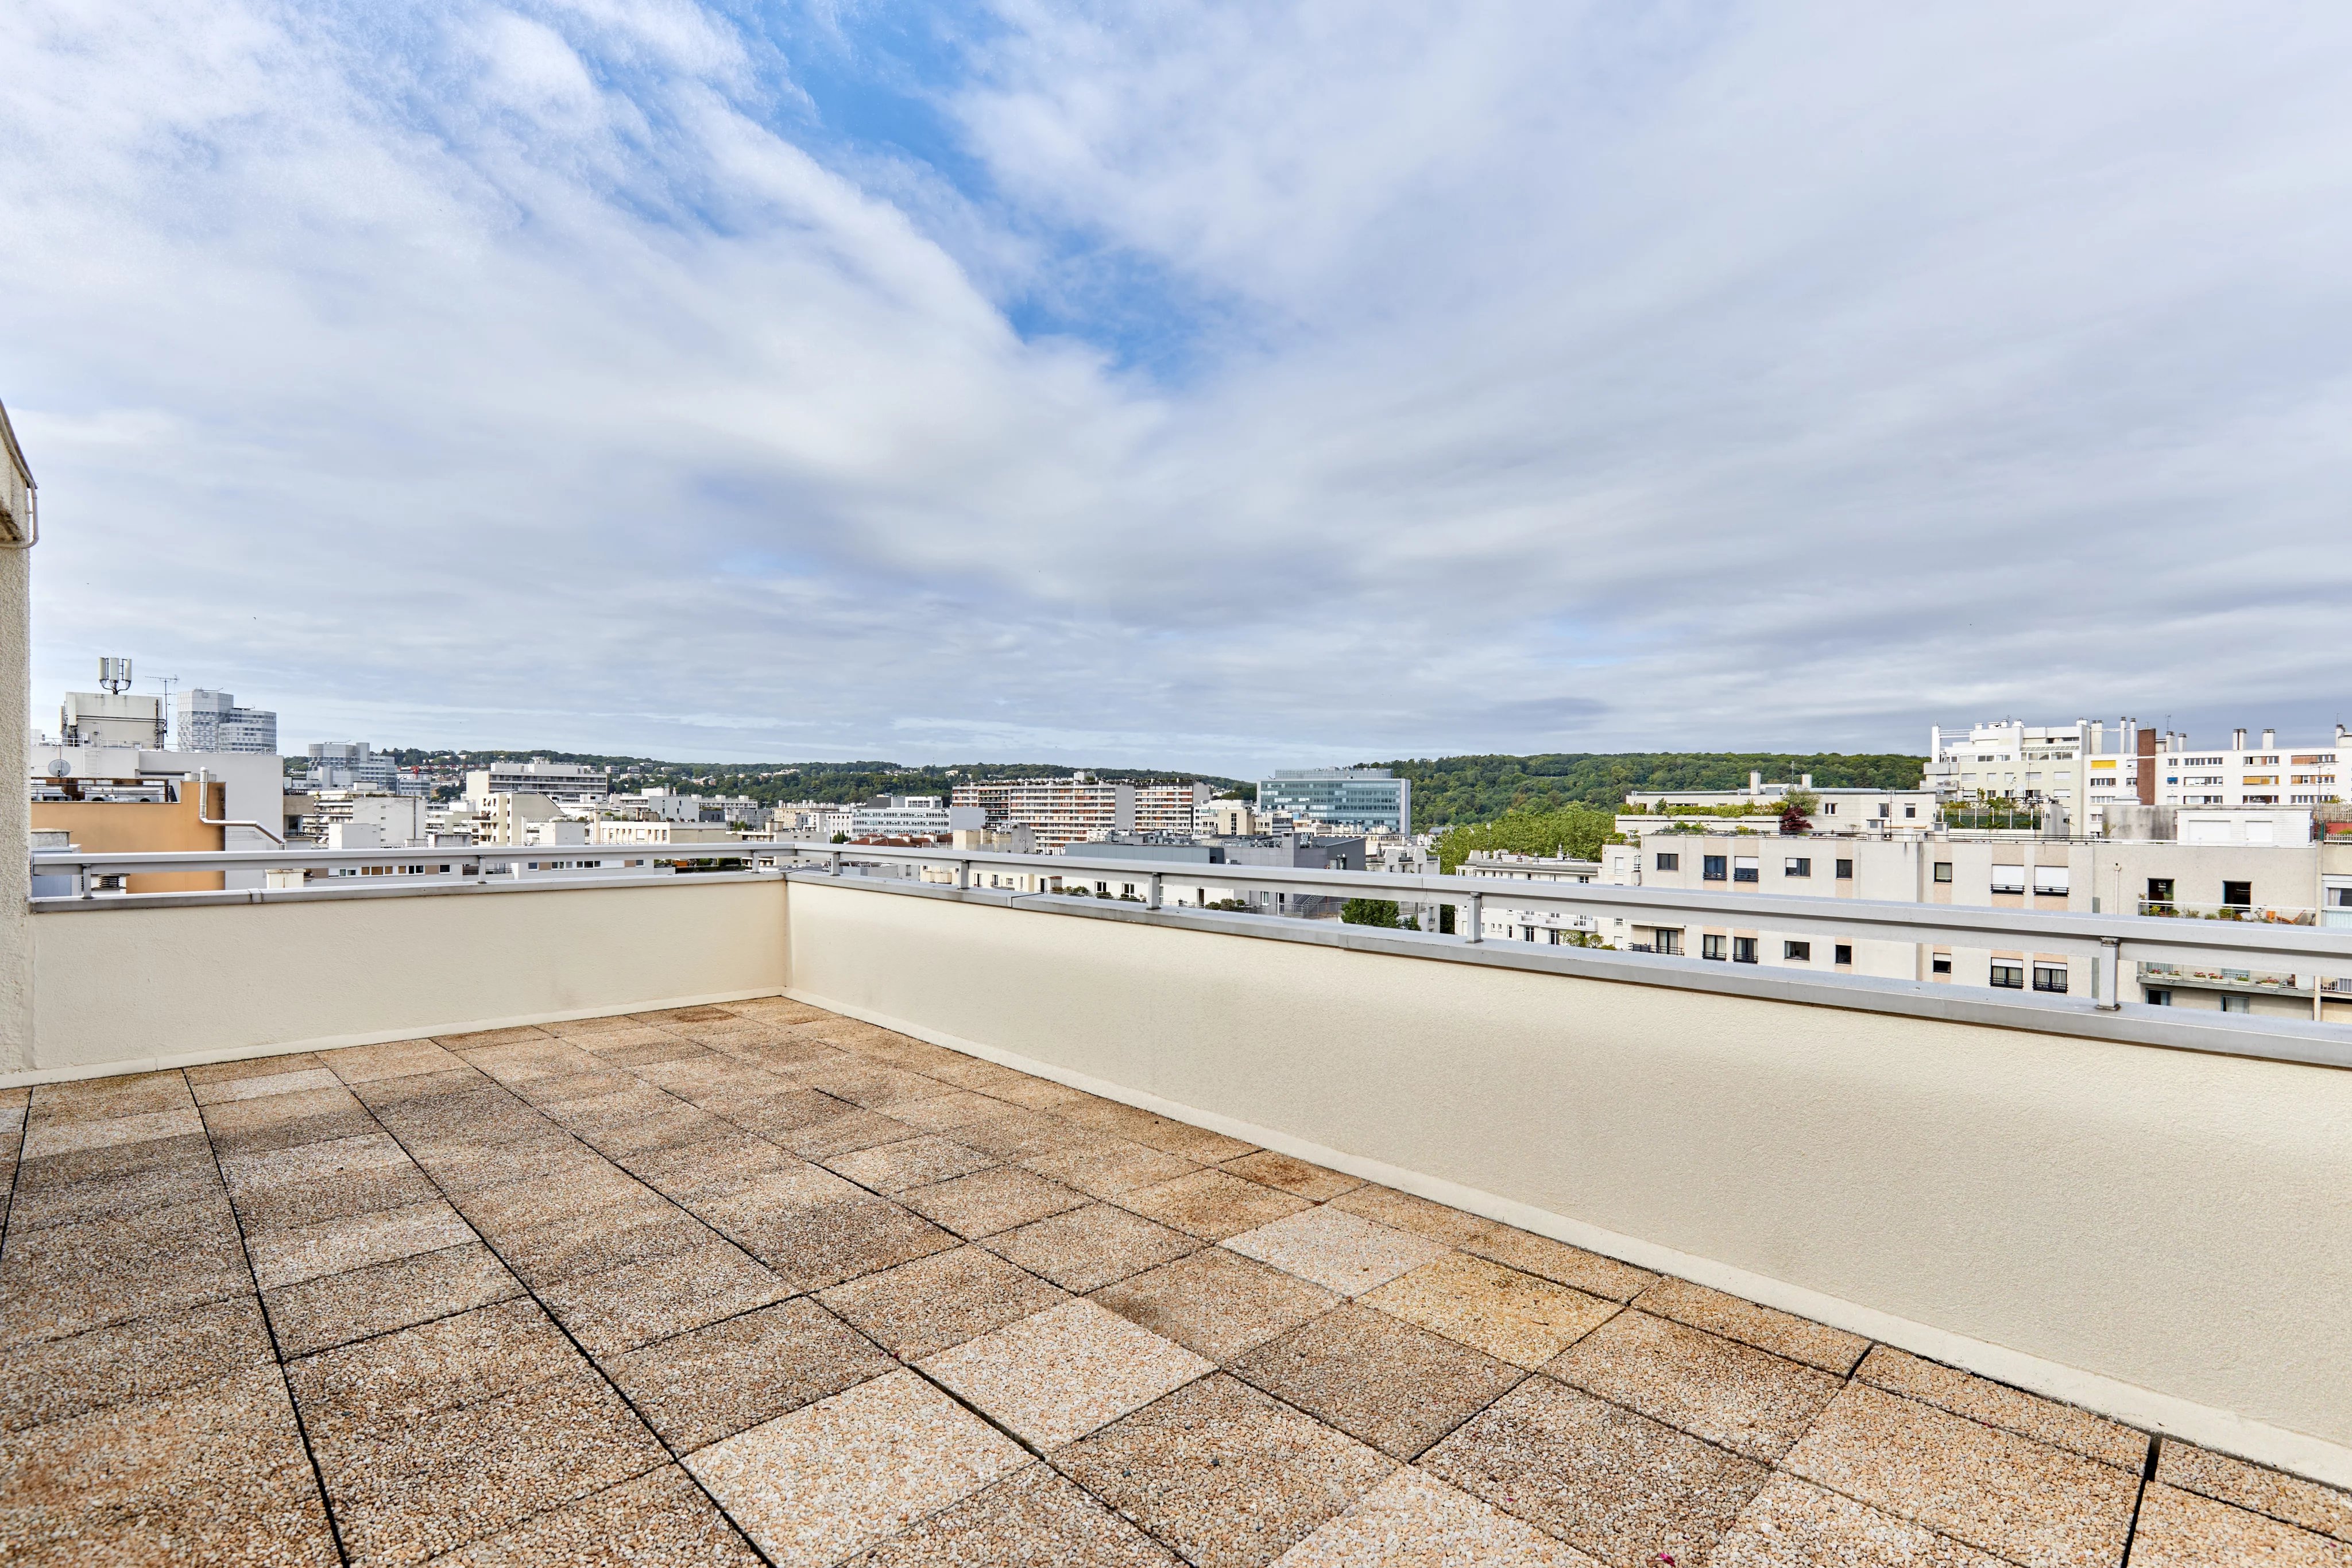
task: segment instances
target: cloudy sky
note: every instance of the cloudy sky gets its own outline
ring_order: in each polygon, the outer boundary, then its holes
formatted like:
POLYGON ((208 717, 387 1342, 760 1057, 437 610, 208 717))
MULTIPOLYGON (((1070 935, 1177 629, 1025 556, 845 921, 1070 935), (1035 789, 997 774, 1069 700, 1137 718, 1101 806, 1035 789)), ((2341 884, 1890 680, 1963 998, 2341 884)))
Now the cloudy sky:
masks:
POLYGON ((37 575, 37 712, 110 653, 282 712, 282 740, 540 746, 690 758, 1022 759, 1252 768, 1468 750, 1922 747, 1930 721, 2129 714, 2199 732, 2239 723, 2306 733, 2352 712, 2352 8, 2190 5, 1378 4, 1373 0, 937 5, 852 0, 15 0, 0 40, 0 387, 43 487, 37 575))

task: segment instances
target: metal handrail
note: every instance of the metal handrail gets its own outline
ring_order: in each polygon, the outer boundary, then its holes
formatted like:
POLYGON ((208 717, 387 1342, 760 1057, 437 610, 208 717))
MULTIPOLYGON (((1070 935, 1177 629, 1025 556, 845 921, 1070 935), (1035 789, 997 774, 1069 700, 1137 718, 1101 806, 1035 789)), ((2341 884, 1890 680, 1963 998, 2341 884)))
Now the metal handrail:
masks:
MULTIPOLYGON (((2274 960, 2296 971, 2352 977, 2352 930, 2120 915, 2059 913, 1805 896, 1548 882, 1487 875, 1340 872, 1186 861, 1086 859, 997 852, 782 841, 651 846, 591 845, 137 853, 36 852, 36 871, 91 873, 448 863, 472 875, 561 858, 742 861, 755 869, 808 874, 813 861, 828 876, 842 877, 860 864, 945 868, 967 889, 975 867, 1018 871, 1048 881, 1132 880, 1147 889, 1142 903, 1158 909, 1165 886, 1195 883, 1253 892, 1454 904, 1464 913, 1458 942, 1477 944, 1485 904, 1609 915, 1656 925, 1748 925, 1797 936, 1857 936, 1915 944, 2021 949, 2092 960, 2102 1007, 2115 1006, 2122 961, 2256 964, 2274 960)), ((572 873, 548 873, 544 884, 560 887, 572 873)))

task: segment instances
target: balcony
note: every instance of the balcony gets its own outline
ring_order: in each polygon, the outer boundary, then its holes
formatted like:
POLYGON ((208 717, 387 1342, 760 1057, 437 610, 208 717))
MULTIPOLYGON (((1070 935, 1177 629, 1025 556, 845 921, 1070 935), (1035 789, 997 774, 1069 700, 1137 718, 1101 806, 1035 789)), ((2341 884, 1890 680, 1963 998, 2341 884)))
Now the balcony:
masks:
MULTIPOLYGON (((2348 1049, 2341 1029, 1615 954, 979 889, 974 871, 1015 857, 931 856, 955 883, 872 874, 817 848, 809 860, 679 877, 455 868, 335 887, 44 901, 35 917, 36 1060, 9 1095, 25 1133, 0 1266, 12 1545, 79 1560, 574 1562, 625 1545, 646 1562, 1352 1563, 1415 1542, 1465 1563, 2336 1562, 2351 1548, 2352 1404, 2345 1386, 2348 1049)), ((1748 912, 1759 896, 1274 870, 1252 885, 1573 909, 1748 912)), ((1780 899, 1788 920, 2015 927, 2036 951, 2074 940, 2154 959, 2179 924, 1780 899)), ((2352 967, 2342 934, 2214 925, 2194 939, 2352 967)))

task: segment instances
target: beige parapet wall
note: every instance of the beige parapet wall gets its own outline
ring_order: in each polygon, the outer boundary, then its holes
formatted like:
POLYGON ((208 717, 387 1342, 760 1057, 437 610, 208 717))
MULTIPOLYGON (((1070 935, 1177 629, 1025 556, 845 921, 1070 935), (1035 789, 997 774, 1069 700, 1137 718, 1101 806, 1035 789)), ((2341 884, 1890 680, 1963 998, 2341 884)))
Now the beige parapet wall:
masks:
POLYGON ((791 888, 791 994, 1134 1101, 1814 1316, 2147 1426, 2336 1481, 2352 1483, 2352 1071, 1221 934, 797 882, 791 888))
POLYGON ((59 1076, 427 1035, 765 994, 783 986, 784 888, 781 881, 690 878, 625 887, 413 894, 172 907, 117 907, 34 915, 31 1059, 0 1064, 7 1073, 59 1076))

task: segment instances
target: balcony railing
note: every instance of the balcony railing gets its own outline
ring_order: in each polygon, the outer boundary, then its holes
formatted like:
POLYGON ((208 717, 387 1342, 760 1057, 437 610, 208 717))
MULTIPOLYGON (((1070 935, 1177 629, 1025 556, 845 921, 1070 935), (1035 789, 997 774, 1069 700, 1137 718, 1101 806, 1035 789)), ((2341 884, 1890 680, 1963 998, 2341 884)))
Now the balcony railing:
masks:
POLYGON ((2179 901, 2144 899, 2138 902, 2137 914, 2147 917, 2209 920, 2307 926, 2320 925, 2320 912, 2315 908, 2277 905, 2188 903, 2179 901))

